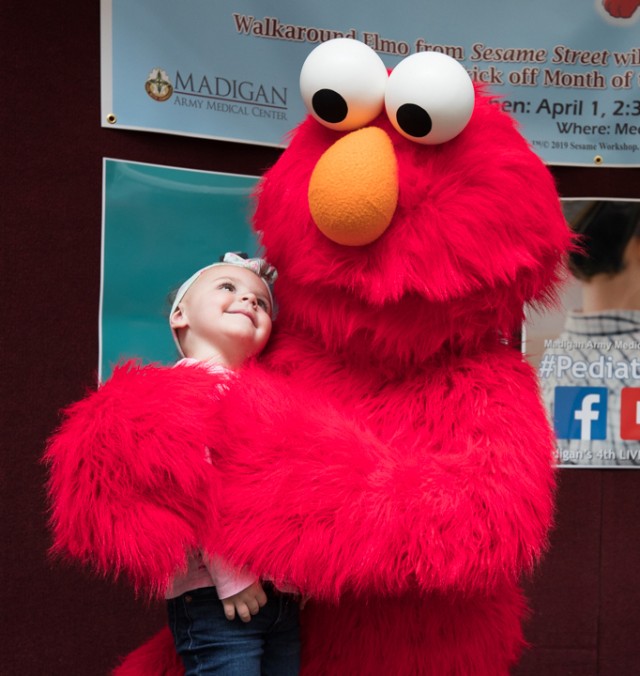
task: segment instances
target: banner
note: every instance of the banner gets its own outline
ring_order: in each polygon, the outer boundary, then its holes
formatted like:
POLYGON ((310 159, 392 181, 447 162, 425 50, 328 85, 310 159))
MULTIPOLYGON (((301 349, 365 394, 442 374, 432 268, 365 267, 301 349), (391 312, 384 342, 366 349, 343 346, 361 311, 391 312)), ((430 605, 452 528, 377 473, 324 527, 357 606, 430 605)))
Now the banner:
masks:
POLYGON ((306 115, 298 90, 299 71, 308 53, 321 41, 342 36, 360 40, 372 47, 390 69, 411 53, 428 50, 446 53, 464 64, 473 80, 485 84, 501 106, 518 120, 523 133, 547 164, 627 166, 640 164, 640 47, 638 41, 640 0, 545 0, 512 2, 460 0, 404 0, 392 3, 349 2, 330 0, 311 4, 288 0, 272 0, 267 11, 259 0, 191 0, 184 4, 173 0, 101 0, 102 28, 102 125, 277 146, 286 146, 287 134, 306 115))
POLYGON ((177 354, 169 327, 170 294, 197 269, 218 260, 225 251, 243 251, 251 255, 258 251, 258 245, 249 224, 251 195, 257 181, 256 177, 199 171, 104 159, 102 273, 99 325, 100 338, 99 380, 108 378, 114 365, 124 359, 139 358, 146 363, 157 362, 168 364, 176 360, 177 354))

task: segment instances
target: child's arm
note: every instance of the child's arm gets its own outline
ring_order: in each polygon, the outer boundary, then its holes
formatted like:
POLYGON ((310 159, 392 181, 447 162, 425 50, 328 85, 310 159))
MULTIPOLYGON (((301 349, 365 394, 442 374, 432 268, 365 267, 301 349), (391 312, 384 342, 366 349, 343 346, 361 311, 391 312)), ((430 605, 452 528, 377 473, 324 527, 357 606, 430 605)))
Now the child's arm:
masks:
POLYGON ((203 561, 207 568, 225 612, 227 619, 233 620, 237 614, 244 622, 250 621, 252 615, 256 614, 266 602, 266 596, 256 576, 245 570, 237 569, 217 554, 210 556, 205 552, 203 556, 203 561))
POLYGON ((236 615, 245 623, 250 621, 252 616, 257 614, 261 608, 267 603, 267 597, 260 583, 257 579, 251 585, 240 591, 228 597, 221 599, 227 619, 231 621, 235 619, 236 615))
POLYGON ((116 577, 123 573, 131 579, 137 590, 153 595, 163 595, 174 572, 186 565, 186 552, 199 546, 205 532, 211 538, 216 516, 214 469, 205 459, 207 419, 215 412, 214 394, 218 379, 204 369, 184 366, 175 368, 143 367, 130 363, 116 369, 108 382, 68 409, 61 427, 50 439, 44 459, 50 470, 48 487, 53 535, 53 551, 89 563, 101 574, 116 577))

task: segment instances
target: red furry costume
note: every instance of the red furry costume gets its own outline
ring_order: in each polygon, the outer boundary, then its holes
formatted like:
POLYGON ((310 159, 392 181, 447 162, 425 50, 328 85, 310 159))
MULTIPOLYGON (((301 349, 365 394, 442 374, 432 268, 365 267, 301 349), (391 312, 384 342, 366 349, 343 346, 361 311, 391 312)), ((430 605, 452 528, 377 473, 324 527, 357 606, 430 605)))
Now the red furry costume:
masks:
MULTIPOLYGON (((55 548, 92 563, 105 574, 125 572, 142 589, 158 593, 184 558, 184 548, 201 544, 264 576, 295 585, 313 597, 303 612, 303 675, 499 675, 507 672, 522 648, 521 620, 525 606, 517 582, 540 555, 552 516, 553 440, 538 396, 536 375, 517 351, 503 340, 521 320, 523 303, 548 299, 570 241, 551 176, 497 105, 477 90, 474 112, 464 132, 440 145, 419 145, 397 133, 384 111, 370 123, 389 139, 397 162, 397 204, 385 233, 365 246, 342 246, 320 234, 309 211, 308 190, 314 168, 327 149, 351 132, 328 130, 310 116, 296 131, 287 150, 261 182, 255 219, 268 255, 281 274, 276 290, 281 308, 270 347, 259 365, 250 366, 220 403, 207 399, 213 377, 201 369, 121 368, 107 384, 73 408, 49 448, 55 548), (214 467, 198 461, 204 444, 214 447, 214 467)), ((180 674, 168 630, 128 658, 119 674, 180 674)))

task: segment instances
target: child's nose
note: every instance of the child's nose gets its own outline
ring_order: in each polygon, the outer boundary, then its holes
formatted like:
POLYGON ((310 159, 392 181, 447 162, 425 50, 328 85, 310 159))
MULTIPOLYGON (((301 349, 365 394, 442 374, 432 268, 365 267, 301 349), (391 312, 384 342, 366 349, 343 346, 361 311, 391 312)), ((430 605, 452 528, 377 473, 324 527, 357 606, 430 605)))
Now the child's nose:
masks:
POLYGON ((252 292, 247 292, 243 294, 241 300, 243 301, 247 301, 254 305, 257 303, 257 299, 256 295, 252 292))

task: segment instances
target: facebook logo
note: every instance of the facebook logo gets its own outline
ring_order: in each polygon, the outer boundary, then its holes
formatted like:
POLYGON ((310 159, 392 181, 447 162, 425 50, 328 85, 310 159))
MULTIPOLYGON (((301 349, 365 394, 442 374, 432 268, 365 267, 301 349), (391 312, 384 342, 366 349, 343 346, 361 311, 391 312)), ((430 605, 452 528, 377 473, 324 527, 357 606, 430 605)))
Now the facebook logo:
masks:
POLYGON ((607 402, 608 392, 606 388, 594 387, 556 387, 554 397, 554 424, 556 435, 559 439, 601 440, 606 439, 607 427, 607 402))

